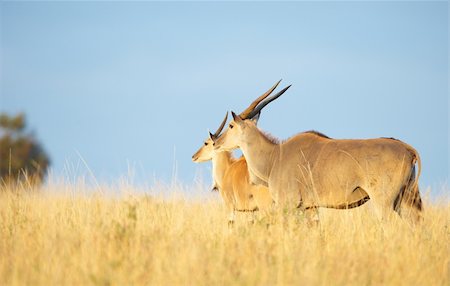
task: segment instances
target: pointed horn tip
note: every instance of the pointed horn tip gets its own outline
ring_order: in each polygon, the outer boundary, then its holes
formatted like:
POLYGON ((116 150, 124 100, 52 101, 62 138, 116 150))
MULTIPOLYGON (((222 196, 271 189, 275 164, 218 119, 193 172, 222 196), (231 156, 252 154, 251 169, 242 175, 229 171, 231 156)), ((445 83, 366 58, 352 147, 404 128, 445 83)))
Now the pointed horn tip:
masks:
POLYGON ((277 88, 280 83, 281 83, 282 79, 278 80, 274 85, 274 89, 276 89, 276 86, 277 88))
MULTIPOLYGON (((280 91, 279 92, 278 94, 273 97, 277 98, 286 92, 292 85, 293 84, 289 85, 284 88, 280 91)), ((271 98, 270 101, 272 100, 271 98)))
POLYGON ((287 86, 281 91, 286 91, 288 89, 293 85, 291 84, 287 86))

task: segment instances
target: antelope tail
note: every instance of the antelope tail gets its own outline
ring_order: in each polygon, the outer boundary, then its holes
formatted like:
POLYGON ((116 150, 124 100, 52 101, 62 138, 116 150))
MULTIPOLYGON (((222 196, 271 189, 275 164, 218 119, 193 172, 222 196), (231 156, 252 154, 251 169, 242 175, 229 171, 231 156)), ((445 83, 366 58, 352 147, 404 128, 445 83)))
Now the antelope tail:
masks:
MULTIPOLYGON (((418 172, 416 177, 415 178, 412 188, 418 190, 418 182, 421 172, 422 167, 421 164, 421 160, 419 155, 417 151, 411 147, 412 150, 415 158, 415 161, 417 161, 418 167, 418 172)), ((413 161, 414 165, 416 162, 413 161)))
POLYGON ((411 164, 412 168, 407 182, 400 192, 394 203, 394 207, 395 209, 399 208, 402 202, 417 209, 417 210, 422 211, 423 207, 422 202, 419 191, 418 182, 421 173, 421 169, 422 169, 420 156, 416 150, 408 144, 404 143, 406 147, 413 157, 411 164), (418 167, 417 172, 416 176, 416 170, 415 166, 416 162, 418 167))
POLYGON ((415 166, 416 162, 418 167, 417 174, 416 176, 414 167, 412 171, 411 174, 410 182, 406 188, 408 192, 408 196, 407 199, 410 204, 414 206, 419 210, 421 211, 423 207, 422 206, 422 202, 419 191, 418 182, 421 172, 422 167, 421 164, 421 160, 419 155, 417 151, 412 147, 408 145, 410 151, 414 156, 413 163, 412 161, 413 166, 415 166))

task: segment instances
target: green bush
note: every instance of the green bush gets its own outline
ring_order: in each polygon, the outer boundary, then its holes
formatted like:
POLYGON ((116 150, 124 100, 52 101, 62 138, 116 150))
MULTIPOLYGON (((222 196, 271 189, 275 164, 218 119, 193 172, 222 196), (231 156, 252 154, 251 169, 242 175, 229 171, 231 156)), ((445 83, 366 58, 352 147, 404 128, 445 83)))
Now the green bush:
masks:
POLYGON ((10 116, 6 114, 0 114, 0 183, 10 185, 25 183, 32 185, 37 185, 41 184, 45 176, 50 163, 50 159, 40 144, 31 134, 26 132, 26 116, 22 113, 15 116, 10 116))

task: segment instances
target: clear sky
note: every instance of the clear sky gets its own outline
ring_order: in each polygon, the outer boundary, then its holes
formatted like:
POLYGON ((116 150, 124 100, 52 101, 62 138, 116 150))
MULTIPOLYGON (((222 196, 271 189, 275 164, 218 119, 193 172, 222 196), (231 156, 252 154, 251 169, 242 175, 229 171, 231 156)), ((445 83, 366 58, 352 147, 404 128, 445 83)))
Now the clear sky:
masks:
POLYGON ((210 183, 211 163, 197 164, 191 163, 191 155, 199 148, 209 129, 215 130, 227 110, 240 111, 278 80, 283 79, 281 86, 293 84, 287 93, 263 111, 259 124, 261 128, 280 138, 286 138, 302 131, 315 129, 335 138, 395 137, 409 143, 419 151, 423 160, 422 186, 438 186, 449 179, 448 4, 444 2, 207 2, 24 2, 2 1, 1 6, 1 44, 0 111, 12 113, 22 111, 27 114, 29 125, 50 155, 54 174, 76 176, 87 172, 83 159, 98 180, 112 182, 133 168, 137 183, 151 183, 155 180, 170 181, 174 173, 180 181, 188 184, 201 178, 210 183))

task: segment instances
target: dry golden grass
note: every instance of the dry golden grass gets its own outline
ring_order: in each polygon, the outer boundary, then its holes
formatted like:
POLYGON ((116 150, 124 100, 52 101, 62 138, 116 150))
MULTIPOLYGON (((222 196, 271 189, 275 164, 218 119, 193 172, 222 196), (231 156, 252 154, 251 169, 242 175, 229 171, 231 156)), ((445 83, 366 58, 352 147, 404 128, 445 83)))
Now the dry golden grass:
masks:
POLYGON ((287 214, 283 222, 268 226, 264 219, 250 225, 244 215, 240 215, 232 232, 227 228, 225 212, 215 194, 208 194, 211 199, 151 196, 147 196, 134 192, 132 187, 126 186, 126 194, 107 195, 83 192, 81 186, 61 185, 37 193, 23 192, 16 194, 6 191, 0 192, 0 285, 450 285, 449 263, 450 244, 449 235, 450 209, 448 201, 440 205, 426 203, 423 224, 413 229, 399 222, 390 222, 382 225, 374 219, 369 204, 351 211, 321 211, 321 227, 312 229, 307 227, 301 215, 287 214))

